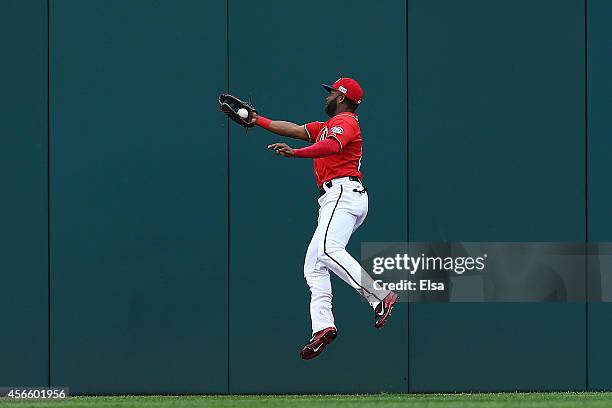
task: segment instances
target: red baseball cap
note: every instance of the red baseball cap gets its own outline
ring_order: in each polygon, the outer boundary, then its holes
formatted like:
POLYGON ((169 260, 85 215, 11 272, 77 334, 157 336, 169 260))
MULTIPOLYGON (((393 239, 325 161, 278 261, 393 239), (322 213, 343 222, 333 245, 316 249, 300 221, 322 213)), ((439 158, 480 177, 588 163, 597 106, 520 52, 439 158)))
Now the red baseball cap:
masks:
POLYGON ((349 99, 358 104, 362 102, 363 95, 363 91, 361 87, 357 81, 351 78, 340 78, 331 85, 322 84, 323 88, 330 92, 333 90, 336 90, 342 93, 349 99))

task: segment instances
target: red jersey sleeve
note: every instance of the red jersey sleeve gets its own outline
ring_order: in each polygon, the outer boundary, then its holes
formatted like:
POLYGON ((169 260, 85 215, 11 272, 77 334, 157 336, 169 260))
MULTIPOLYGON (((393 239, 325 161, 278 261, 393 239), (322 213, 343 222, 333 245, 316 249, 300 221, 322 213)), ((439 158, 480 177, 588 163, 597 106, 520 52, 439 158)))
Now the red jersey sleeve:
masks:
POLYGON ((311 142, 312 143, 316 142, 316 139, 321 129, 324 125, 325 122, 311 122, 303 125, 308 135, 310 143, 311 142))
POLYGON ((349 117, 334 117, 328 125, 329 131, 327 138, 335 138, 340 144, 341 150, 345 148, 348 144, 350 142, 354 139, 357 134, 356 119, 349 117))

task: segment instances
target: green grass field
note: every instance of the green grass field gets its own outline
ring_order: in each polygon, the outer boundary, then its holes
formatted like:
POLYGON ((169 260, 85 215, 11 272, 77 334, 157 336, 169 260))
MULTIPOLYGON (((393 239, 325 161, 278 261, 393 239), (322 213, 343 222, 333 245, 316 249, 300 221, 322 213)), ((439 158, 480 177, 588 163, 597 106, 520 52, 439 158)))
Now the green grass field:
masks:
POLYGON ((179 408, 188 407, 327 407, 374 407, 378 408, 403 407, 453 407, 457 408, 480 407, 590 407, 612 407, 612 393, 485 393, 481 394, 392 394, 360 395, 266 396, 128 396, 106 397, 72 397, 62 402, 37 402, 0 400, 0 406, 31 407, 90 407, 94 408, 105 407, 163 407, 179 408))

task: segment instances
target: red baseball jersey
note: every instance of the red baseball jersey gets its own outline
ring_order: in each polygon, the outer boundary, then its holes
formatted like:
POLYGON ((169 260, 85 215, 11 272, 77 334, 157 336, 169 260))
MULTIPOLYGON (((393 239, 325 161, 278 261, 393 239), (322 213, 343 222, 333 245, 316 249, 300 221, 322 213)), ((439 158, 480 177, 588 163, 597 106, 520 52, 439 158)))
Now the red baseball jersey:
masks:
POLYGON ((304 125, 309 138, 310 142, 315 143, 330 138, 336 139, 340 145, 340 152, 330 156, 313 160, 315 180, 319 187, 329 180, 340 177, 356 176, 361 179, 362 175, 360 171, 362 152, 362 137, 357 116, 353 113, 349 112, 344 112, 334 116, 325 122, 312 122, 304 125))

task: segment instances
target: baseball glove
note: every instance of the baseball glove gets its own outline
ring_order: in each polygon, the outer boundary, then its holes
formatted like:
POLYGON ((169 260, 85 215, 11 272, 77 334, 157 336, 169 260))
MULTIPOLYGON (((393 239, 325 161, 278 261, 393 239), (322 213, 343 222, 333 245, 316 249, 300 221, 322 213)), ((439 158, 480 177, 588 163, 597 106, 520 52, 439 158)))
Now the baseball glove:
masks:
POLYGON ((233 95, 224 93, 219 96, 219 104, 220 110, 236 123, 246 128, 250 128, 255 125, 250 122, 253 116, 253 112, 257 112, 251 103, 243 101, 233 95), (248 114, 244 119, 238 113, 238 111, 243 108, 246 110, 248 114))

